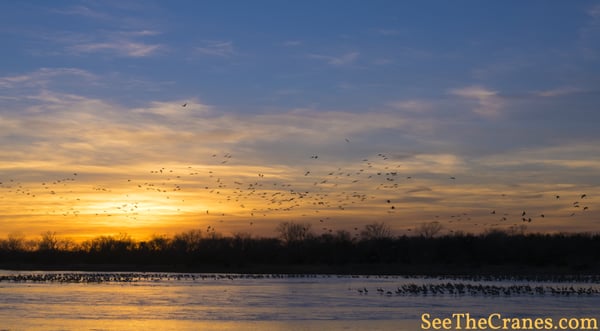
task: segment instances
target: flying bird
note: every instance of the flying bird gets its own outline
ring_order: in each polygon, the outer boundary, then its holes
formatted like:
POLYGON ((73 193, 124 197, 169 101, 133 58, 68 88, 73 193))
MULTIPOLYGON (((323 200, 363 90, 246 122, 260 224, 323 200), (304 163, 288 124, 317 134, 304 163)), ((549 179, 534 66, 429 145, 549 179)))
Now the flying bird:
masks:
POLYGON ((187 103, 185 103, 180 106, 182 107, 186 107, 187 105, 187 103))

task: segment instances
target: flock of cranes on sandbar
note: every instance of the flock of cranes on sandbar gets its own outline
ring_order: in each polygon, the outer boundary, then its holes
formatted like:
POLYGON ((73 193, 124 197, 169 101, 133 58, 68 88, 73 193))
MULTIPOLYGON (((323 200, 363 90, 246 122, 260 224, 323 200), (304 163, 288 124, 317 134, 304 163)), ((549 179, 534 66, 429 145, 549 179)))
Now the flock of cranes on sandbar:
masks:
POLYGON ((351 287, 347 289, 361 295, 398 296, 534 296, 593 296, 600 295, 600 289, 597 285, 597 280, 589 279, 582 284, 538 283, 532 285, 526 280, 520 284, 513 281, 509 283, 496 283, 501 279, 496 279, 494 283, 471 281, 464 279, 460 281, 442 278, 428 281, 424 278, 418 284, 399 277, 379 276, 314 275, 292 274, 213 274, 191 273, 119 272, 56 272, 54 273, 32 273, 0 275, 0 282, 17 283, 139 283, 182 282, 186 283, 213 282, 242 282, 246 280, 267 279, 326 278, 350 278, 355 282, 370 281, 380 279, 392 287, 384 287, 380 286, 368 288, 362 284, 358 287, 351 287))

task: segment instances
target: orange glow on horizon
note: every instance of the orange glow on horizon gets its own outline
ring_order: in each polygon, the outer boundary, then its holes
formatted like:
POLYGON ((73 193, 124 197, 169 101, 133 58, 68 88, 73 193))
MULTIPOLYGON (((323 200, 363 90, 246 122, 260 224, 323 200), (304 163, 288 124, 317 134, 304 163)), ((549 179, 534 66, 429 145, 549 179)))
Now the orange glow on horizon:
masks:
MULTIPOLYGON (((600 192, 591 191, 575 206, 572 201, 581 195, 575 185, 520 185, 517 190, 509 185, 482 185, 448 177, 441 171, 424 178, 414 178, 400 168, 391 168, 388 159, 378 163, 373 161, 334 167, 313 167, 309 171, 303 166, 298 169, 243 165, 213 164, 189 166, 173 164, 167 167, 144 167, 136 172, 133 166, 118 169, 94 167, 92 172, 79 171, 65 175, 39 174, 22 179, 16 176, 0 184, 0 206, 5 210, 0 219, 5 225, 1 234, 22 233, 32 237, 49 230, 78 241, 101 235, 126 233, 137 239, 144 239, 157 234, 173 234, 193 229, 211 229, 226 235, 241 233, 272 237, 279 222, 288 221, 308 223, 317 234, 344 230, 356 234, 365 224, 383 221, 390 225, 396 234, 411 234, 411 230, 423 223, 435 221, 442 223, 447 234, 460 231, 477 233, 494 228, 505 229, 525 223, 531 231, 553 232, 566 231, 588 231, 596 221, 589 206, 594 206, 593 196, 600 196, 600 192), (526 217, 520 215, 526 210, 526 217)), ((230 162, 231 157, 226 154, 223 159, 230 162)))

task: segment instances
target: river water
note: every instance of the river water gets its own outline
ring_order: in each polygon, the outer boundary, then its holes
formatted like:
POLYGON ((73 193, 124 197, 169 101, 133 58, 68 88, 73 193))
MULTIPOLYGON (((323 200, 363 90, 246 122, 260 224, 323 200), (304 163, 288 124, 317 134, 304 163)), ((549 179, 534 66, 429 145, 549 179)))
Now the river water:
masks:
POLYGON ((436 317, 444 318, 456 313, 467 313, 476 318, 485 318, 494 313, 510 318, 574 318, 591 317, 600 319, 600 285, 596 282, 559 283, 516 280, 463 280, 440 278, 379 276, 337 276, 319 275, 307 276, 208 274, 188 274, 49 272, 0 271, 0 300, 0 330, 420 330, 423 325, 422 314, 430 314, 430 320, 436 317), (410 291, 426 284, 429 289, 449 283, 458 286, 468 284, 473 290, 462 293, 410 291), (481 286, 491 286, 506 291, 501 293, 486 293, 481 286), (541 289, 543 293, 521 292, 524 286, 541 289))

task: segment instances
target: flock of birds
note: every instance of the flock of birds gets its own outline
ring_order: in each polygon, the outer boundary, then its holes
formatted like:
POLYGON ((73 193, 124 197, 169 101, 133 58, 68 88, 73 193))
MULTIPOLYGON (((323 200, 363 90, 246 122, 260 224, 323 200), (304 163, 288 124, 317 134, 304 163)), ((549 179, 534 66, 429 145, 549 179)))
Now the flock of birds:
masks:
MULTIPOLYGON (((382 152, 354 163, 353 168, 327 167, 327 158, 317 154, 307 155, 298 175, 282 174, 268 167, 249 175, 241 163, 236 164, 232 153, 215 153, 206 157, 207 161, 202 165, 158 167, 143 174, 135 174, 103 180, 94 179, 98 174, 73 173, 37 183, 18 178, 0 179, 0 205, 16 207, 22 213, 47 219, 51 216, 119 218, 132 222, 143 221, 158 214, 195 216, 200 224, 211 222, 206 231, 214 231, 230 218, 245 223, 248 228, 257 225, 261 220, 296 221, 310 224, 318 231, 325 233, 347 230, 345 220, 371 218, 371 222, 388 221, 394 229, 406 233, 414 230, 416 220, 404 224, 398 221, 411 207, 413 213, 424 205, 431 207, 443 200, 446 207, 453 202, 449 193, 440 198, 445 187, 455 187, 460 180, 454 175, 437 175, 421 178, 402 169, 402 163, 382 152), (243 168, 244 174, 235 171, 243 168)), ((578 194, 576 200, 563 203, 566 198, 556 194, 545 202, 553 208, 551 212, 520 210, 501 210, 492 206, 485 213, 482 205, 475 206, 469 210, 457 211, 458 207, 436 214, 427 211, 419 222, 439 222, 450 232, 463 228, 480 228, 472 232, 493 228, 513 228, 521 224, 543 219, 572 217, 580 213, 589 213, 590 207, 587 203, 590 199, 587 194, 578 194)), ((352 225, 354 236, 359 236, 360 226, 356 221, 352 225)), ((508 194, 500 194, 496 196, 505 198, 508 194)), ((346 137, 345 143, 351 143, 346 137)))
MULTIPOLYGON (((534 286, 528 282, 517 284, 511 281, 502 283, 502 279, 494 279, 495 283, 477 281, 473 282, 465 282, 442 278, 432 282, 423 282, 415 283, 399 279, 397 284, 392 289, 383 287, 369 288, 363 286, 356 288, 349 286, 348 290, 363 295, 375 294, 385 296, 528 296, 537 295, 570 296, 581 296, 600 295, 600 289, 598 285, 598 279, 586 279, 580 284, 575 285, 572 283, 564 284, 549 282, 537 282, 534 286)), ((349 278, 362 280, 385 277, 388 284, 390 276, 363 276, 283 274, 224 274, 128 272, 56 272, 54 273, 40 273, 10 274, 0 275, 0 282, 17 283, 140 283, 175 282, 194 283, 210 281, 237 281, 241 280, 307 278, 349 278)))
MULTIPOLYGON (((459 283, 453 283, 449 282, 444 284, 406 284, 399 286, 394 289, 385 289, 381 287, 377 287, 375 293, 380 295, 391 296, 396 295, 405 296, 409 295, 418 296, 441 296, 445 295, 454 296, 463 296, 467 295, 474 296, 520 296, 543 295, 553 295, 568 296, 575 295, 579 296, 584 295, 588 296, 600 294, 600 289, 595 286, 580 287, 568 286, 557 286, 543 285, 532 286, 528 284, 516 285, 499 285, 459 283)), ((360 295, 366 295, 370 292, 366 287, 355 289, 360 295)))

